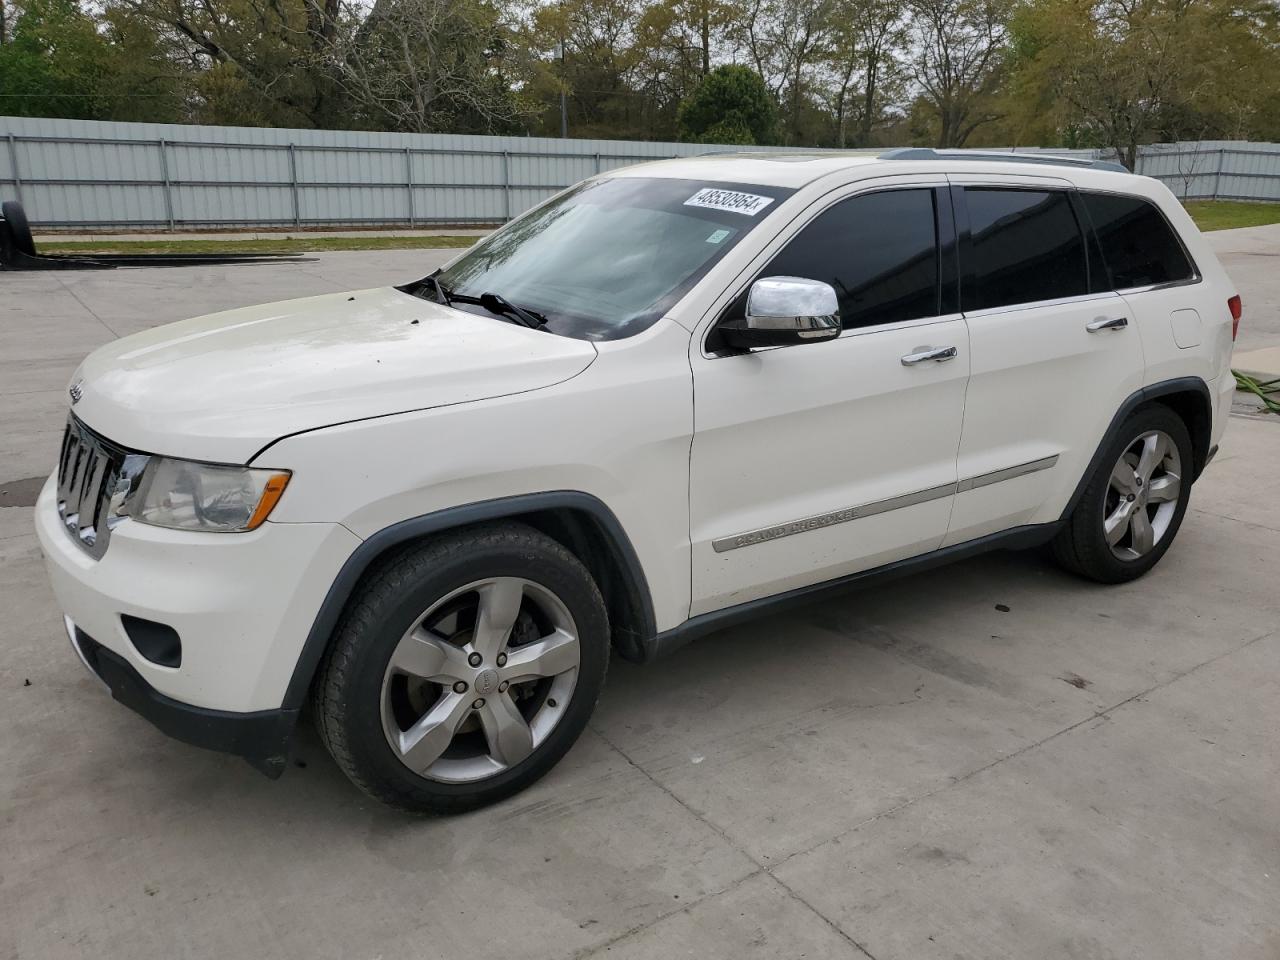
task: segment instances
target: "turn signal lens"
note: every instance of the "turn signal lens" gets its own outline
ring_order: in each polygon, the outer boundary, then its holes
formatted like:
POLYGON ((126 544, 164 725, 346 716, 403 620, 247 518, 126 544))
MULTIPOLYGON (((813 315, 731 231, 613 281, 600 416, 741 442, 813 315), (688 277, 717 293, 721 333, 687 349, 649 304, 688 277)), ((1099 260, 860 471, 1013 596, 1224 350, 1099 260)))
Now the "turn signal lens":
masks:
POLYGON ((1229 298, 1227 302, 1232 319, 1232 340, 1236 340, 1242 314, 1242 302, 1241 297, 1237 294, 1229 298))
POLYGON ((261 498, 248 523, 246 529, 251 530, 255 529, 265 521, 282 495, 289 481, 290 474, 285 472, 275 474, 268 479, 264 487, 261 498))

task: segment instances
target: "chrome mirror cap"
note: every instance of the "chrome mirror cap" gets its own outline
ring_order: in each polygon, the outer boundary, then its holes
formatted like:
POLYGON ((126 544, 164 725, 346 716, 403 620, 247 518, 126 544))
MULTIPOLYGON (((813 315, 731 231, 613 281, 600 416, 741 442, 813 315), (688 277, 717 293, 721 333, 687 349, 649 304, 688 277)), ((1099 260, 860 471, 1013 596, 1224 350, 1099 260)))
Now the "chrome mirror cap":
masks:
POLYGON ((749 291, 745 317, 725 322, 720 328, 726 344, 737 349, 819 342, 839 337, 841 329, 837 296, 832 286, 824 282, 800 277, 776 276, 756 280, 749 291))

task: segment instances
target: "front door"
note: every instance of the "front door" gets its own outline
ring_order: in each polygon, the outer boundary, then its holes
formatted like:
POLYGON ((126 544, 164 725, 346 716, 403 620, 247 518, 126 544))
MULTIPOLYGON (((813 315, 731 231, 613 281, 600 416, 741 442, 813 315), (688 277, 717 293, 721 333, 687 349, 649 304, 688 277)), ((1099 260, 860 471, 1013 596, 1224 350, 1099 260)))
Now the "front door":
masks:
MULTIPOLYGON (((693 557, 692 616, 831 579, 938 548, 945 533, 953 500, 969 354, 966 330, 956 308, 952 217, 946 188, 918 180, 826 197, 805 223, 771 243, 748 277, 797 276, 829 282, 837 291, 844 331, 838 340, 735 354, 719 350, 715 335, 694 339, 695 433, 692 447, 690 517, 693 557)), ((718 320, 745 309, 747 282, 718 320)))

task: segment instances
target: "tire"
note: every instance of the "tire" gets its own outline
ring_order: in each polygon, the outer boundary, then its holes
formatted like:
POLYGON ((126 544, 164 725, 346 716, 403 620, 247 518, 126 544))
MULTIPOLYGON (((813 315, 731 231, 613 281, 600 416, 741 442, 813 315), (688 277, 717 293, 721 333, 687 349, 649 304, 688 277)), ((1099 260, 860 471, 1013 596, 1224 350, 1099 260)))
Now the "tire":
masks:
POLYGON ((456 813, 490 804, 524 789, 546 774, 573 745, 588 721, 604 683, 610 649, 608 617, 599 589, 582 563, 560 543, 521 523, 502 523, 475 527, 411 545, 383 560, 365 578, 343 612, 311 693, 319 735, 341 770, 366 794, 395 808, 416 813, 456 813))
POLYGON ((1148 572, 1168 550, 1180 526, 1189 501, 1194 465, 1191 439, 1185 423, 1175 411, 1158 403, 1135 410, 1122 424, 1083 491, 1082 496, 1053 543, 1054 556, 1064 568, 1083 577, 1106 584, 1126 583, 1148 572))
POLYGON ((35 245, 28 221, 22 206, 18 201, 4 201, 0 206, 0 212, 6 223, 13 249, 20 253, 35 256, 35 245))

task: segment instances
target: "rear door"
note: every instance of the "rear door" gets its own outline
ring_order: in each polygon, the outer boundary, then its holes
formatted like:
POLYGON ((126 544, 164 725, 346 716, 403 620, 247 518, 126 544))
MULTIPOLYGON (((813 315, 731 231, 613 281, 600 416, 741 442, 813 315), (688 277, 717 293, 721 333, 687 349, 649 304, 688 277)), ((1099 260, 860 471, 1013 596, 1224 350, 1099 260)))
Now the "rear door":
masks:
POLYGON ((1021 177, 1011 186, 1009 178, 952 175, 953 193, 960 236, 961 306, 970 335, 971 367, 957 467, 958 490, 945 544, 959 543, 1019 525, 1052 521, 1060 515, 1121 402, 1143 384, 1144 366, 1142 342, 1127 303, 1111 290, 1081 206, 1069 183, 1055 178, 1021 177))
POLYGON ((1128 305, 1142 338, 1148 383, 1191 374, 1210 381, 1221 373, 1214 361, 1231 348, 1225 294, 1215 296, 1210 284, 1203 283, 1196 265, 1158 206, 1144 197, 1089 190, 1078 194, 1095 232, 1114 287, 1128 305), (1218 348, 1201 348, 1207 343, 1218 348))

